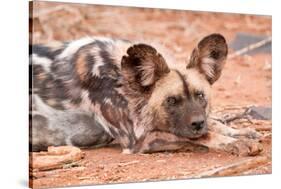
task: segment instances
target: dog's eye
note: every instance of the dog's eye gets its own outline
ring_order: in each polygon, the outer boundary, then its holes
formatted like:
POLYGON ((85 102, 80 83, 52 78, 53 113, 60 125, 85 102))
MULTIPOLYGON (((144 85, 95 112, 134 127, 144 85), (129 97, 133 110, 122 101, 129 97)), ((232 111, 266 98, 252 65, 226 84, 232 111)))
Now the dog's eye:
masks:
POLYGON ((177 101, 176 97, 168 97, 167 99, 167 103, 170 105, 174 105, 178 102, 177 101))
POLYGON ((206 98, 205 97, 205 94, 201 91, 197 91, 199 92, 195 92, 197 93, 195 94, 197 98, 202 99, 206 98))

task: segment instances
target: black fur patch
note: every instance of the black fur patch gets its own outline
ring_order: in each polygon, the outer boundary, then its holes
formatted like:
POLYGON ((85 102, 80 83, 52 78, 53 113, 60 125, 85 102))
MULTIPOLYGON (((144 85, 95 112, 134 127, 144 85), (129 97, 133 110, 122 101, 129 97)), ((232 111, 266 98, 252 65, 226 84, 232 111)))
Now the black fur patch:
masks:
POLYGON ((73 60, 67 61, 62 60, 58 62, 54 62, 51 67, 53 74, 57 77, 53 80, 57 88, 58 87, 57 91, 53 91, 53 92, 57 92, 53 95, 58 95, 58 97, 62 96, 64 97, 63 101, 69 99, 73 104, 77 104, 81 102, 81 96, 80 98, 81 92, 81 88, 79 78, 75 70, 75 66, 73 60))
POLYGON ((64 109, 62 105, 61 106, 61 102, 67 98, 66 93, 66 88, 61 79, 56 79, 52 74, 48 73, 46 73, 41 65, 33 65, 33 87, 35 90, 34 94, 39 94, 40 97, 45 101, 52 99, 52 100, 56 101, 56 105, 53 106, 54 108, 59 109, 64 109), (44 76, 44 79, 40 78, 40 74, 44 76))
POLYGON ((30 53, 39 55, 39 56, 48 58, 52 60, 54 60, 57 55, 61 54, 64 49, 64 47, 53 51, 48 47, 46 46, 35 44, 37 45, 30 45, 29 47, 29 51, 30 53))
POLYGON ((120 70, 115 64, 109 53, 106 49, 106 44, 102 43, 102 42, 97 40, 90 45, 97 45, 100 50, 99 54, 95 55, 89 54, 87 58, 89 69, 91 71, 93 67, 97 62, 95 56, 100 56, 103 60, 104 65, 98 67, 100 76, 92 75, 91 72, 87 74, 86 78, 82 85, 86 89, 89 91, 89 96, 92 102, 102 104, 105 99, 110 99, 113 105, 113 106, 117 107, 126 108, 128 104, 127 100, 119 93, 116 89, 122 86, 120 82, 121 78, 120 70))
POLYGON ((187 99, 190 99, 191 95, 190 93, 187 85, 184 77, 179 71, 176 71, 176 72, 179 76, 182 82, 185 95, 186 95, 187 99))
POLYGON ((212 52, 211 50, 210 56, 215 59, 216 59, 216 60, 220 58, 221 54, 220 56, 220 51, 213 50, 212 52))

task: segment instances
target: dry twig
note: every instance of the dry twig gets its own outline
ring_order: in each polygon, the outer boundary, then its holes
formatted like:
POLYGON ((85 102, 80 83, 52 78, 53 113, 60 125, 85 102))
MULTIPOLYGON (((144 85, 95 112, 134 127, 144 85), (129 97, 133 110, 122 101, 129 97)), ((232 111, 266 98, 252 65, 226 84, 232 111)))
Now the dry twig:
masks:
POLYGON ((133 164, 135 164, 139 163, 139 160, 133 160, 135 161, 126 162, 122 163, 124 162, 120 163, 118 163, 118 167, 119 166, 122 167, 120 166, 125 166, 133 164))
POLYGON ((236 51, 228 56, 228 59, 232 59, 233 58, 241 55, 253 50, 261 47, 271 42, 272 41, 272 37, 270 37, 272 36, 268 37, 265 39, 256 43, 250 45, 237 51, 236 51))
POLYGON ((212 116, 211 118, 224 124, 227 124, 238 119, 247 119, 247 122, 248 120, 251 124, 252 122, 249 117, 248 112, 249 114, 249 108, 246 108, 246 110, 244 112, 235 114, 235 115, 224 118, 219 118, 212 116))
POLYGON ((206 171, 200 174, 195 176, 197 178, 207 177, 216 176, 229 176, 231 175, 240 174, 251 169, 256 168, 269 162, 269 158, 264 156, 260 156, 262 157, 258 157, 247 159, 245 159, 241 161, 235 162, 235 163, 220 167, 206 171))
POLYGON ((62 146, 58 147, 48 147, 48 152, 43 152, 35 153, 33 152, 31 156, 30 166, 33 170, 34 171, 42 171, 55 169, 59 168, 63 168, 65 164, 67 164, 75 162, 82 159, 84 156, 84 154, 79 148, 70 146, 62 146))
POLYGON ((255 128, 256 131, 272 131, 272 126, 270 125, 266 125, 264 126, 260 126, 255 128))

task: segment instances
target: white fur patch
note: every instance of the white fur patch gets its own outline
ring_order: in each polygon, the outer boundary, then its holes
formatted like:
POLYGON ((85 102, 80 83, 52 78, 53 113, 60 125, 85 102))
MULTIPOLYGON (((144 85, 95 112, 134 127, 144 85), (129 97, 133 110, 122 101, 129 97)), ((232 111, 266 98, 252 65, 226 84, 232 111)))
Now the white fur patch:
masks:
POLYGON ((205 57, 203 58, 202 59, 202 68, 205 72, 205 73, 208 77, 213 78, 215 75, 214 68, 214 64, 216 64, 216 62, 213 58, 205 57))
POLYGON ((122 154, 132 154, 132 151, 129 149, 123 149, 122 152, 122 154))
POLYGON ((97 76, 100 77, 100 72, 99 67, 104 65, 103 59, 101 58, 100 53, 100 49, 97 47, 95 47, 91 49, 91 52, 94 57, 94 59, 95 63, 93 64, 92 73, 93 76, 97 76))
POLYGON ((45 115, 52 115, 57 112, 55 111, 57 110, 55 110, 49 106, 45 103, 43 101, 38 95, 34 94, 33 93, 32 98, 36 111, 45 115))
POLYGON ((138 68, 141 72, 141 82, 143 86, 147 86, 152 84, 154 82, 155 78, 155 64, 152 62, 144 62, 143 65, 139 66, 138 68))
POLYGON ((106 98, 102 101, 106 104, 113 105, 112 102, 110 98, 106 98))
POLYGON ((82 39, 71 42, 67 47, 67 48, 57 57, 61 59, 66 58, 72 55, 77 52, 77 50, 83 46, 88 44, 94 42, 95 39, 94 38, 86 37, 87 38, 82 38, 82 39))
MULTIPOLYGON (((97 114, 95 114, 95 118, 97 122, 101 124, 101 125, 107 133, 111 135, 111 137, 113 137, 112 133, 110 131, 108 126, 109 124, 104 118, 104 117, 97 114)), ((113 128, 112 126, 111 128, 113 128)))
POLYGON ((48 58, 44 57, 41 57, 36 54, 32 54, 32 64, 35 65, 41 65, 45 71, 46 72, 50 72, 50 66, 52 62, 52 60, 48 58))
POLYGON ((104 63, 101 57, 99 55, 95 57, 96 62, 95 63, 92 69, 92 75, 95 76, 100 77, 101 76, 100 73, 99 67, 104 65, 104 63))
POLYGON ((138 126, 140 127, 135 127, 134 129, 135 135, 137 139, 141 137, 143 135, 144 131, 144 127, 142 127, 138 126))
POLYGON ((80 104, 80 109, 86 111, 91 112, 91 108, 90 108, 92 104, 89 98, 89 94, 88 91, 84 90, 82 90, 81 94, 81 98, 82 100, 80 104))

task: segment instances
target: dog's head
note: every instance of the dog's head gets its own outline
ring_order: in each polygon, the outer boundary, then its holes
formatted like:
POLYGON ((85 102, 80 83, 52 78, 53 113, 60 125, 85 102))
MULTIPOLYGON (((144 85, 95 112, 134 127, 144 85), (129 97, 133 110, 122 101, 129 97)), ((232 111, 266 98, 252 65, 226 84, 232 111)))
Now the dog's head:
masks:
POLYGON ((150 126, 144 125, 144 127, 152 127, 149 129, 159 130, 173 133, 179 136, 191 138, 197 138, 207 133, 207 120, 210 104, 210 90, 211 86, 220 76, 224 65, 228 50, 226 41, 222 35, 218 34, 212 34, 202 39, 194 49, 192 53, 188 64, 181 68, 170 69, 162 55, 158 53, 156 49, 146 44, 138 44, 131 47, 126 51, 128 55, 123 56, 121 65, 122 74, 124 78, 125 91, 131 100, 137 116, 144 120, 143 123, 147 122, 150 126))

